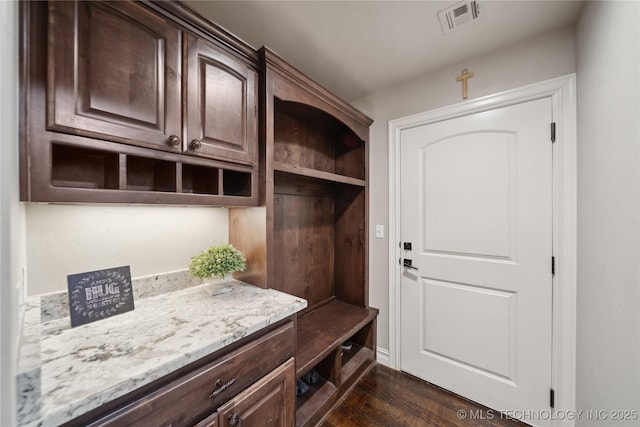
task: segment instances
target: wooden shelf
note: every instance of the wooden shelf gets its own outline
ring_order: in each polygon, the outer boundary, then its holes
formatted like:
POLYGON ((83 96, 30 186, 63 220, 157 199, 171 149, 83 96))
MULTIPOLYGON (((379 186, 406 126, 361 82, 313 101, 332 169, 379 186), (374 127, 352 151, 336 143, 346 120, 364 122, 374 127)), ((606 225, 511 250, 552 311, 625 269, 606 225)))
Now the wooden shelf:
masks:
POLYGON ((361 179, 354 178, 342 175, 317 170, 313 169, 274 161, 273 164, 274 170, 278 171, 326 181, 331 182, 351 185, 361 187, 366 187, 366 181, 361 179))
POLYGON ((297 339, 298 347, 296 361, 296 377, 301 376, 317 364, 345 341, 374 319, 377 315, 377 309, 358 307, 336 300, 334 300, 298 318, 297 331, 297 339))
POLYGON ((341 385, 350 384, 356 381, 362 373, 375 363, 375 355, 374 351, 366 347, 363 347, 353 342, 353 348, 350 350, 344 350, 342 358, 341 381, 340 380, 341 385))
POLYGON ((296 400, 296 426, 298 427, 303 425, 318 412, 318 409, 325 407, 328 409, 333 403, 336 397, 337 389, 334 384, 321 378, 320 382, 313 384, 309 384, 309 390, 301 396, 298 396, 296 400))

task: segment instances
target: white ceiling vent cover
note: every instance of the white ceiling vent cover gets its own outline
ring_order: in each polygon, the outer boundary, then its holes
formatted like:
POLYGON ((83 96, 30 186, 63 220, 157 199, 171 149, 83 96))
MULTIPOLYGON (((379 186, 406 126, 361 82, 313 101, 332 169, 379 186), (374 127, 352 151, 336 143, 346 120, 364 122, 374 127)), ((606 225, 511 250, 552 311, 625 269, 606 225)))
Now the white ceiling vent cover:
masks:
POLYGON ((465 25, 478 19, 479 17, 479 6, 477 1, 462 1, 444 10, 438 12, 438 15, 444 35, 458 27, 465 25))

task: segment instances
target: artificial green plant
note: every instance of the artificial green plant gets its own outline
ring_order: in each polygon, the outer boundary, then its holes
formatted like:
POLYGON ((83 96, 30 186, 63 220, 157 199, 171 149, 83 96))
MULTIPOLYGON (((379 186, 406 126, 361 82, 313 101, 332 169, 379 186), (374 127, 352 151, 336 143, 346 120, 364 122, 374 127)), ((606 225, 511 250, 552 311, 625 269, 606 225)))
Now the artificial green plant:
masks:
POLYGON ((220 277, 224 277, 236 271, 244 271, 246 267, 246 259, 241 252, 229 244, 221 244, 212 246, 198 255, 191 258, 191 262, 189 266, 189 270, 192 275, 199 278, 220 277))

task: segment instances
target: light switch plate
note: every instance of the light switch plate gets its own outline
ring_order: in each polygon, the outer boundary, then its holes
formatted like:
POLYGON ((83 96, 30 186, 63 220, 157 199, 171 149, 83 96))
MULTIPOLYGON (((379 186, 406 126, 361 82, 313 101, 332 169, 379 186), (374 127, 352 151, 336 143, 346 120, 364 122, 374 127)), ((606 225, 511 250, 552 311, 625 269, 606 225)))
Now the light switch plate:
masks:
POLYGON ((376 238, 381 239, 385 238, 384 237, 384 225, 376 225, 376 238))

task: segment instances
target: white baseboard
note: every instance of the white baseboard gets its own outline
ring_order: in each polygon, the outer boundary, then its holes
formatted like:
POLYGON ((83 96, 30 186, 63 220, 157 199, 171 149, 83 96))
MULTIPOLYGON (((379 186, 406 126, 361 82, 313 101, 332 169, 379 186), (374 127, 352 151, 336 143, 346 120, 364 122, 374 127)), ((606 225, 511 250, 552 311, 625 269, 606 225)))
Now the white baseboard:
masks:
POLYGON ((377 362, 387 367, 390 367, 390 364, 389 351, 380 347, 377 347, 377 362))

